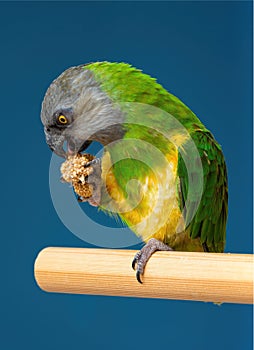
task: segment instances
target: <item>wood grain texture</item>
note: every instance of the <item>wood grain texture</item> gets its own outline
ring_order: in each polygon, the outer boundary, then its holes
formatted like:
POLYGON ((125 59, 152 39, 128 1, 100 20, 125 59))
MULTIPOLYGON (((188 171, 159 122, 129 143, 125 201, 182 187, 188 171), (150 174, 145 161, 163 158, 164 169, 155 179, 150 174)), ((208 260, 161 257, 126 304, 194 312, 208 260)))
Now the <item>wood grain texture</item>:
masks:
POLYGON ((35 279, 42 290, 50 292, 119 296, 190 300, 237 303, 253 303, 253 255, 235 254, 184 252, 156 252, 149 261, 146 267, 142 285, 136 281, 135 274, 131 267, 131 263, 136 251, 132 250, 124 250, 47 247, 40 252, 35 262, 35 279))

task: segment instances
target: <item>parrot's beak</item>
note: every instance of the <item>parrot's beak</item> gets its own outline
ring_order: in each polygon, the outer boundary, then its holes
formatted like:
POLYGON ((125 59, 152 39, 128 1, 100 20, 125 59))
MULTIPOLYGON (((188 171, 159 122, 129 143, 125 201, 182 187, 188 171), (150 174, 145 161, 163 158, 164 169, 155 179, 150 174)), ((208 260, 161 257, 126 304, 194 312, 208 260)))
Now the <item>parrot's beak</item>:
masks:
POLYGON ((65 158, 67 158, 67 154, 64 150, 63 148, 63 144, 60 146, 56 145, 58 146, 54 148, 52 148, 49 146, 53 152, 57 154, 59 156, 65 158))
POLYGON ((83 152, 84 150, 88 148, 92 141, 88 140, 82 143, 81 147, 79 142, 78 146, 73 140, 68 140, 67 143, 67 151, 68 155, 72 155, 83 152))
POLYGON ((67 149, 65 152, 64 147, 64 142, 61 143, 61 142, 54 145, 53 146, 48 143, 49 146, 51 150, 59 156, 65 158, 69 157, 67 156, 72 156, 78 153, 80 153, 84 151, 91 143, 93 141, 85 141, 82 145, 82 146, 78 148, 75 143, 70 140, 68 141, 67 142, 67 149))
POLYGON ((50 149, 59 156, 65 158, 66 158, 66 153, 63 148, 65 140, 65 138, 63 135, 55 134, 52 135, 51 133, 47 132, 46 128, 44 128, 45 135, 46 139, 46 142, 50 149))
POLYGON ((69 137, 65 135, 53 134, 48 133, 46 129, 43 131, 45 131, 46 141, 50 149, 56 154, 61 157, 66 158, 70 155, 74 155, 82 152, 90 145, 92 141, 88 140, 84 141, 78 141, 73 138, 69 136, 69 137))

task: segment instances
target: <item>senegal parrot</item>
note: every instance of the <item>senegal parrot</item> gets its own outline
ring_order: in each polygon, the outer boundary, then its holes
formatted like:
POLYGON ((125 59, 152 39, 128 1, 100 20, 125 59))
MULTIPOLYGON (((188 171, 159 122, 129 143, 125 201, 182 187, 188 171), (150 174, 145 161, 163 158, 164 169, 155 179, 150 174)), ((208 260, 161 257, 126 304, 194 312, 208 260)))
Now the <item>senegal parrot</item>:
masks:
POLYGON ((216 141, 211 133, 185 104, 161 86, 155 79, 126 63, 96 62, 69 68, 51 83, 46 93, 42 104, 41 117, 48 146, 58 155, 64 157, 82 152, 95 140, 103 146, 103 154, 101 158, 96 158, 86 165, 93 168, 98 177, 90 177, 94 187, 93 196, 87 200, 91 205, 95 205, 107 212, 117 216, 146 243, 133 259, 132 267, 136 272, 136 278, 141 284, 146 264, 153 253, 159 250, 203 251, 208 252, 224 252, 228 202, 227 171, 221 147, 216 141))

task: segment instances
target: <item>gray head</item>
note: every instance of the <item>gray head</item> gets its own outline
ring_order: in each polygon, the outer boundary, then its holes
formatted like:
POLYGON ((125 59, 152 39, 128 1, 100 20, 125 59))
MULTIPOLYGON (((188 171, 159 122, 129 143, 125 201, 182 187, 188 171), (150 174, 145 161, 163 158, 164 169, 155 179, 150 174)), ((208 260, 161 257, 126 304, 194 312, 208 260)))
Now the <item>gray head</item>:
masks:
POLYGON ((101 90, 99 82, 95 80, 93 73, 84 66, 72 67, 63 72, 59 77, 52 82, 45 95, 42 105, 41 118, 44 128, 47 143, 53 152, 61 156, 66 157, 66 152, 63 148, 66 141, 67 143, 67 153, 73 154, 85 150, 93 140, 98 141, 105 145, 121 137, 122 133, 120 124, 122 123, 123 118, 119 108, 115 105, 106 93, 101 90))

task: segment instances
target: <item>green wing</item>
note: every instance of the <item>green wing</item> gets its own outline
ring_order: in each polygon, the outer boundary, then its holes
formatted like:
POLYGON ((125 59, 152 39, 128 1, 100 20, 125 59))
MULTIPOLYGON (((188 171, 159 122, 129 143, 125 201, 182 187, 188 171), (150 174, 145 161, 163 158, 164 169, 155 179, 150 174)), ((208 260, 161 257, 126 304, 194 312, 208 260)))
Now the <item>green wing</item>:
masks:
MULTIPOLYGON (((206 249, 211 252, 223 252, 225 243, 226 226, 228 207, 228 199, 227 172, 223 154, 220 145, 216 143, 211 133, 207 130, 203 131, 199 130, 192 133, 191 136, 197 147, 201 160, 203 168, 203 193, 198 208, 187 229, 191 238, 200 238, 201 242, 206 249)), ((184 213, 185 219, 189 221, 189 216, 192 215, 192 208, 197 207, 194 197, 188 208, 185 212, 184 208, 188 192, 188 177, 186 167, 180 153, 179 155, 178 167, 179 185, 179 204, 184 213)), ((188 175, 195 178, 195 171, 188 175)))

